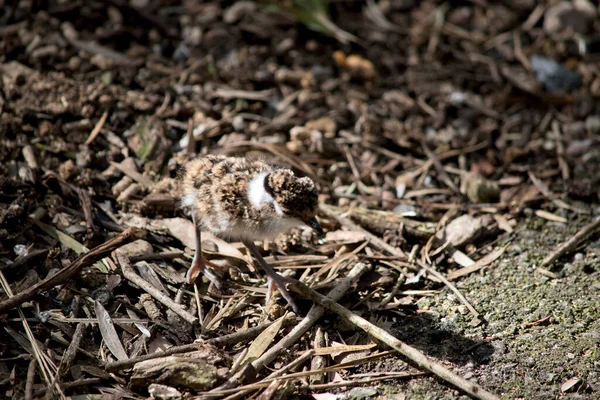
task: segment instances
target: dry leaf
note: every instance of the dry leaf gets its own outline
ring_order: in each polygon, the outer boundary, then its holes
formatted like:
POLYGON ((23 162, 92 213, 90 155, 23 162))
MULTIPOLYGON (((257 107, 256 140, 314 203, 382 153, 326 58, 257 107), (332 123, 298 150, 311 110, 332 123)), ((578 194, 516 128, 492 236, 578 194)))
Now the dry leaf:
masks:
POLYGON ((97 301, 95 301, 94 306, 99 328, 103 339, 108 348, 115 357, 119 360, 127 360, 128 358, 127 354, 119 338, 111 318, 105 308, 97 301))
POLYGON ((435 235, 444 242, 449 241, 454 246, 459 247, 473 240, 481 231, 484 226, 484 222, 482 217, 475 217, 465 214, 455 219, 448 224, 443 231, 435 235))
POLYGON ((264 330, 252 343, 249 347, 246 355, 239 365, 242 366, 260 357, 273 341, 275 337, 281 328, 284 320, 286 318, 287 314, 286 314, 264 330))
POLYGON ((562 393, 565 393, 573 390, 576 385, 581 382, 581 379, 577 377, 574 377, 569 379, 562 384, 560 389, 562 393))
POLYGON ((567 223, 568 222, 566 218, 562 217, 546 211, 542 210, 535 210, 535 215, 541 218, 551 221, 563 223, 567 223))

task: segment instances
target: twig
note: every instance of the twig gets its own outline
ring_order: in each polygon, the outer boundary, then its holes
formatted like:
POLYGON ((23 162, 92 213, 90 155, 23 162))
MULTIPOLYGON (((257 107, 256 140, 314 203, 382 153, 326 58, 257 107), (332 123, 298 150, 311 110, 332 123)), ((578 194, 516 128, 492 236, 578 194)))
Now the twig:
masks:
POLYGON ((328 216, 338 221, 342 225, 353 231, 359 231, 375 246, 391 254, 407 259, 407 255, 400 249, 394 247, 384 242, 383 240, 369 232, 365 229, 358 225, 353 222, 348 218, 338 214, 329 206, 324 204, 320 204, 320 210, 324 212, 328 216))
MULTIPOLYGON (((281 352, 293 345, 325 312, 324 308, 314 304, 304 319, 294 327, 294 329, 283 338, 279 342, 251 364, 251 365, 257 373, 264 368, 271 362, 277 358, 281 352)), ((360 277, 371 268, 367 264, 357 263, 344 280, 327 295, 335 301, 339 300, 360 277)), ((218 393, 223 390, 238 386, 244 376, 244 369, 234 375, 229 380, 219 387, 212 390, 205 394, 210 396, 214 395, 218 397, 218 393)))
POLYGON ((182 305, 177 303, 170 298, 141 277, 135 272, 128 257, 124 254, 116 250, 115 254, 121 268, 124 277, 145 291, 158 301, 174 312, 189 323, 193 325, 198 322, 198 318, 187 311, 182 305))
MULTIPOLYGON (((65 383, 61 386, 65 391, 71 389, 94 385, 102 383, 106 379, 100 378, 88 378, 86 379, 81 379, 76 381, 65 383)), ((34 394, 34 398, 40 397, 44 395, 47 389, 39 389, 34 394)))
POLYGON ((600 228, 600 217, 596 217, 591 223, 587 225, 582 228, 572 237, 563 243, 552 253, 543 260, 539 268, 544 268, 551 264, 560 257, 570 251, 576 247, 585 239, 591 234, 600 228))
POLYGON ((88 145, 92 143, 98 135, 102 129, 106 121, 108 114, 108 110, 105 110, 101 117, 92 130, 89 136, 85 141, 85 145, 88 145))
POLYGON ((138 228, 129 228, 112 239, 81 255, 71 264, 57 273, 39 282, 32 287, 28 288, 12 297, 0 302, 0 314, 8 311, 20 305, 34 297, 38 293, 52 288, 65 282, 76 274, 84 267, 91 265, 105 257, 113 251, 126 244, 142 238, 146 235, 146 231, 138 228))
POLYGON ((37 376, 36 372, 37 366, 37 361, 34 357, 30 362, 28 367, 26 379, 24 400, 33 400, 33 386, 35 382, 35 377, 37 376))
POLYGON ((327 390, 335 388, 344 387, 350 387, 367 384, 384 380, 395 379, 419 378, 430 374, 426 372, 420 372, 412 373, 406 372, 394 373, 388 372, 385 376, 365 378, 361 379, 353 380, 348 380, 324 384, 314 384, 303 387, 300 389, 307 389, 313 391, 320 391, 327 390))
MULTIPOLYGON (((336 219, 341 224, 352 230, 357 230, 362 232, 370 241, 375 246, 393 255, 406 259, 408 258, 403 251, 388 244, 378 237, 370 233, 363 228, 349 220, 349 218, 344 217, 334 212, 330 206, 321 204, 320 209, 332 218, 336 219)), ((457 296, 467 307, 472 314, 477 318, 479 318, 479 314, 468 301, 452 283, 447 280, 444 276, 432 268, 423 263, 418 262, 418 265, 443 282, 448 288, 454 292, 457 296)))
POLYGON ((128 167, 125 163, 119 163, 111 161, 110 164, 118 169, 123 173, 149 190, 154 184, 152 180, 137 171, 133 169, 128 167))
MULTIPOLYGON (((276 370, 267 376, 265 379, 272 379, 280 377, 285 373, 303 364, 307 360, 314 355, 314 350, 309 350, 296 359, 293 360, 285 366, 276 370)), ((236 393, 225 398, 224 400, 234 400, 247 395, 251 390, 241 390, 240 392, 236 393)))
POLYGON ((420 267, 424 269, 429 273, 433 275, 445 284, 448 288, 454 292, 457 297, 461 300, 475 318, 479 318, 479 313, 475 309, 469 302, 455 286, 455 285, 450 282, 446 277, 433 268, 422 262, 418 260, 415 261, 420 267))
MULTIPOLYGON (((129 368, 140 362, 149 360, 198 350, 205 343, 195 343, 179 346, 174 346, 164 351, 158 352, 124 360, 112 362, 105 365, 106 371, 113 372, 129 368)), ((249 341, 257 336, 263 331, 275 322, 271 321, 248 329, 238 331, 234 333, 206 340, 206 343, 217 346, 221 346, 249 341)), ((296 320, 295 315, 289 314, 287 318, 283 321, 284 326, 296 320)))
POLYGON ((288 286, 294 291, 337 314, 363 330, 370 335, 391 347, 412 361, 421 368, 431 372, 447 382, 461 389, 473 397, 479 399, 491 400, 492 399, 496 400, 500 398, 487 391, 477 384, 468 381, 455 374, 436 362, 430 361, 425 355, 415 348, 408 345, 399 340, 386 331, 372 324, 363 318, 358 316, 331 299, 326 297, 315 291, 298 281, 289 281, 293 282, 288 286))
POLYGON ((188 142, 187 141, 186 152, 186 156, 191 159, 191 158, 195 156, 196 152, 196 140, 194 136, 194 129, 193 118, 189 118, 188 121, 188 125, 186 134, 188 142))
POLYGON ((67 349, 64 353, 53 379, 53 384, 47 387, 46 398, 53 398, 55 384, 57 385, 60 383, 61 379, 71 368, 72 363, 75 358, 78 348, 85 333, 86 323, 79 323, 71 340, 67 349))
POLYGON ((528 175, 534 185, 542 194, 544 196, 550 200, 558 207, 570 210, 580 214, 590 214, 589 209, 584 209, 574 206, 568 204, 564 201, 559 198, 555 194, 551 192, 547 185, 538 178, 530 171, 528 171, 528 175))
POLYGON ((459 189, 452 180, 446 171, 438 158, 433 151, 430 150, 425 142, 424 138, 422 141, 422 147, 424 151, 427 156, 432 162, 436 169, 439 175, 441 180, 451 189, 457 194, 462 196, 459 189))
POLYGON ((288 381, 320 374, 332 372, 350 368, 364 363, 390 355, 395 353, 395 351, 385 351, 361 358, 361 359, 350 361, 317 370, 313 370, 297 372, 274 378, 266 378, 258 382, 245 385, 230 389, 223 389, 218 391, 214 390, 209 393, 199 397, 201 399, 210 398, 243 391, 249 392, 253 390, 258 390, 267 387, 273 380, 288 381))
POLYGON ((167 260, 180 259, 185 260, 185 253, 181 251, 172 251, 174 252, 155 253, 143 255, 133 256, 129 257, 131 262, 134 263, 141 261, 163 261, 167 260))
POLYGON ((43 249, 39 250, 35 250, 30 252, 26 255, 22 257, 18 258, 10 264, 0 266, 0 270, 4 271, 15 270, 25 270, 27 265, 35 261, 37 262, 39 258, 40 260, 43 258, 45 259, 49 253, 49 249, 43 249))
POLYGON ((94 220, 92 208, 92 203, 90 194, 88 190, 82 188, 78 188, 77 192, 83 211, 86 222, 88 234, 89 233, 93 232, 94 228, 94 220))

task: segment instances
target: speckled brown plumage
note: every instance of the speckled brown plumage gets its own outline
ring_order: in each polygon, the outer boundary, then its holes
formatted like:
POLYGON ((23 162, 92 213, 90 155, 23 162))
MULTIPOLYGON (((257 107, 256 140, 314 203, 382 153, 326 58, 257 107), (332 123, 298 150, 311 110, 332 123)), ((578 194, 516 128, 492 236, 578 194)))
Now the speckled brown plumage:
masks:
MULTIPOLYGON (((261 160, 253 160, 242 158, 210 155, 190 161, 181 172, 179 178, 182 184, 182 205, 190 209, 196 229, 196 250, 193 262, 187 274, 187 282, 193 282, 200 273, 203 273, 220 288, 222 283, 213 272, 205 267, 213 265, 203 257, 201 250, 201 231, 205 230, 222 237, 242 241, 269 276, 270 282, 275 284, 283 296, 297 313, 297 308, 281 277, 267 264, 254 243, 255 240, 270 239, 292 228, 304 225, 312 228, 322 234, 322 229, 315 217, 318 207, 318 195, 313 181, 309 177, 298 178, 291 170, 274 167, 261 160)), ((274 289, 271 283, 268 294, 274 289)))
POLYGON ((192 206, 195 219, 203 229, 232 240, 240 240, 245 238, 256 239, 272 238, 292 224, 284 224, 283 229, 276 229, 277 220, 293 218, 305 223, 316 215, 318 204, 318 198, 314 182, 309 177, 297 178, 291 170, 275 168, 261 160, 251 160, 244 158, 209 155, 190 161, 181 175, 183 187, 183 205, 192 206), (271 192, 273 197, 280 207, 283 214, 278 216, 274 204, 267 203, 259 207, 253 206, 248 197, 249 183, 259 175, 268 173, 266 190, 271 192))

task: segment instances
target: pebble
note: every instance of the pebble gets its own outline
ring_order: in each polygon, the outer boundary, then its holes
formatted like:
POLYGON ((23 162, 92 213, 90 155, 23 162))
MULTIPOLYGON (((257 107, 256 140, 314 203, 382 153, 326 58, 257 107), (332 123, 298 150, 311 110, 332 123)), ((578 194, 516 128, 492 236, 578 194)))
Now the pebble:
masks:
POLYGON ((587 0, 576 0, 572 1, 562 1, 547 9, 545 13, 543 27, 546 32, 550 34, 555 34, 560 32, 567 28, 569 28, 578 33, 587 33, 591 27, 596 17, 596 11, 594 5, 587 0))
POLYGON ((585 121, 585 127, 588 132, 592 134, 598 134, 600 131, 600 116, 594 115, 590 115, 592 116, 587 117, 585 121))
POLYGON ((232 24, 237 22, 241 20, 244 15, 250 14, 256 10, 257 6, 256 2, 250 1, 237 1, 223 13, 223 21, 228 24, 232 24))
POLYGON ((151 254, 153 253, 153 249, 152 245, 148 242, 144 240, 137 240, 137 241, 124 245, 118 250, 128 257, 143 255, 151 254))

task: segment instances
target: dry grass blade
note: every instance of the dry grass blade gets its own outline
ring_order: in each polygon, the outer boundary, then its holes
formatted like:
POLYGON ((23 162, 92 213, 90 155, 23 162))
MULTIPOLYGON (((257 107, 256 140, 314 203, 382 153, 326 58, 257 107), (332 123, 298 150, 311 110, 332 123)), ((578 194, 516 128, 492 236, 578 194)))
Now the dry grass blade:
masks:
POLYGON ((464 268, 459 269, 448 274, 447 279, 450 281, 477 271, 482 268, 490 264, 503 255, 510 243, 508 243, 500 248, 490 253, 478 260, 472 265, 464 268))
POLYGON ((35 219, 31 219, 34 223, 40 227, 45 233, 59 241, 63 245, 72 250, 77 254, 81 254, 85 253, 89 251, 89 249, 79 242, 68 235, 49 225, 43 223, 35 219))
POLYGON ((345 353, 352 352, 359 352, 372 349, 377 346, 375 343, 364 345, 343 345, 328 347, 321 347, 309 350, 310 351, 314 351, 314 355, 328 355, 345 353))
MULTIPOLYGON (((63 245, 72 250, 77 254, 87 253, 89 250, 87 247, 80 243, 76 240, 68 235, 49 225, 43 223, 37 220, 32 218, 31 220, 50 236, 56 239, 63 245)), ((93 264, 101 271, 107 272, 106 266, 102 262, 98 261, 93 264)))
POLYGON ((249 362, 251 362, 260 357, 273 341, 275 337, 281 329, 284 320, 286 316, 285 314, 284 316, 280 318, 272 325, 266 328, 251 344, 248 348, 248 351, 246 355, 239 364, 242 366, 249 362))
POLYGON ((147 233, 143 230, 135 228, 128 228, 122 233, 110 240, 98 246, 87 253, 81 255, 67 267, 62 269, 58 273, 43 280, 10 298, 0 302, 0 314, 20 305, 24 302, 30 299, 39 292, 49 289, 66 281, 79 272, 83 267, 91 265, 109 254, 116 249, 130 242, 142 238, 147 233))
POLYGON ((597 217, 589 224, 580 229, 575 235, 568 240, 563 243, 553 252, 544 259, 539 268, 544 268, 553 263, 557 259, 568 252, 576 247, 591 234, 599 229, 600 229, 600 217, 597 217))
POLYGON ((159 290, 143 279, 134 271, 128 256, 119 251, 116 251, 116 257, 121 268, 124 277, 148 293, 154 298, 170 309, 189 323, 193 325, 198 322, 198 318, 189 313, 181 304, 178 304, 159 290))
POLYGON ((431 274, 441 281, 451 290, 455 293, 455 294, 468 309, 473 316, 477 319, 479 318, 479 314, 466 298, 447 278, 432 267, 424 263, 417 260, 417 264, 431 274))
MULTIPOLYGON (((293 345, 303 335, 307 332, 324 313, 325 309, 317 305, 313 305, 306 316, 283 338, 274 346, 266 352, 259 358, 251 363, 253 370, 260 371, 277 358, 281 352, 293 345)), ((331 291, 328 296, 336 301, 340 299, 363 274, 370 270, 370 266, 363 263, 357 263, 342 282, 331 291)), ((207 393, 209 394, 218 394, 224 389, 228 389, 239 385, 244 376, 243 370, 234 375, 229 380, 219 387, 207 393)))
POLYGON ((234 393, 226 399, 231 400, 240 398, 255 390, 266 388, 274 380, 288 381, 341 370, 376 360, 394 353, 393 351, 382 352, 364 357, 348 362, 343 363, 320 369, 292 373, 285 375, 281 375, 296 365, 301 365, 302 362, 314 354, 312 351, 308 351, 288 365, 274 372, 259 382, 245 385, 236 388, 211 391, 209 395, 202 396, 201 398, 213 398, 211 395, 224 395, 234 393))
MULTIPOLYGON (((40 349, 40 345, 36 339, 32 330, 20 306, 17 308, 19 316, 27 336, 27 340, 8 326, 5 326, 5 330, 27 351, 34 356, 37 363, 41 370, 43 378, 48 386, 54 385, 50 378, 58 369, 48 355, 40 349)), ((5 293, 9 296, 9 300, 14 298, 13 292, 1 270, 0 272, 0 285, 5 293)), ((56 388, 62 399, 64 395, 57 384, 56 388)))
POLYGON ((91 144, 98 135, 100 132, 105 123, 108 116, 108 110, 105 110, 98 122, 97 123, 94 127, 89 136, 85 141, 85 145, 87 145, 91 144))
POLYGON ((104 307, 97 301, 94 302, 94 307, 98 321, 98 325, 103 339, 108 348, 115 357, 119 360, 125 360, 129 358, 119 338, 110 316, 104 307))
POLYGON ((154 184, 152 180, 143 175, 137 171, 131 168, 125 163, 117 163, 111 161, 110 164, 118 169, 126 175, 135 181, 143 186, 148 189, 153 187, 154 184))
POLYGON ((361 385, 365 385, 385 380, 394 379, 403 379, 423 377, 430 374, 426 372, 421 372, 411 373, 405 372, 391 373, 387 372, 385 376, 358 379, 354 380, 342 380, 342 381, 325 384, 316 384, 308 385, 307 389, 318 391, 326 390, 335 388, 346 387, 352 387, 361 385))
MULTIPOLYGON (((117 361, 106 364, 105 369, 110 372, 116 371, 129 368, 136 364, 136 363, 149 360, 198 350, 204 343, 194 343, 179 346, 175 346, 160 352, 145 355, 123 361, 117 361)), ((272 321, 247 329, 238 331, 234 333, 206 340, 206 343, 218 346, 225 346, 248 341, 255 337, 271 325, 276 321, 272 321)), ((296 316, 289 314, 284 320, 284 326, 296 321, 296 316)))

